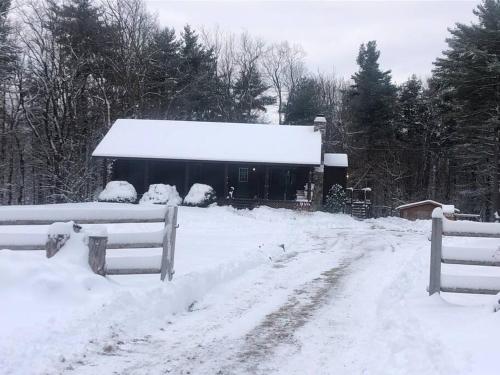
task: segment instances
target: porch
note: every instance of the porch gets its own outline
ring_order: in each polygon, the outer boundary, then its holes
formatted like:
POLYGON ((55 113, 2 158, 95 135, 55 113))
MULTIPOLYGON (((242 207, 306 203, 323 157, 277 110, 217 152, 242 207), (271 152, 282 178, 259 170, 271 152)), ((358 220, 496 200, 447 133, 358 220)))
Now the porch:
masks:
POLYGON ((200 183, 212 186, 216 192, 219 203, 251 208, 260 205, 267 205, 273 207, 279 207, 294 208, 309 207, 312 197, 312 166, 294 165, 283 165, 260 163, 213 162, 147 159, 121 159, 114 160, 112 180, 126 180, 134 186, 138 194, 143 194, 151 184, 164 184, 175 185, 181 195, 185 197, 193 183, 200 183))

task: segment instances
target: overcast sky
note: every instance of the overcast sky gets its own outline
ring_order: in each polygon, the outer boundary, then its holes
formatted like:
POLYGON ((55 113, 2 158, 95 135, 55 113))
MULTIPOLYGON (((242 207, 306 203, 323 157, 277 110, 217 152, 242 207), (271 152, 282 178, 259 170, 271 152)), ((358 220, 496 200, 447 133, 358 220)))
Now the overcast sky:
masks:
POLYGON ((330 72, 334 70, 337 75, 349 78, 356 69, 356 57, 360 44, 369 40, 376 40, 381 51, 380 63, 383 69, 391 69, 395 80, 400 82, 414 73, 424 78, 429 76, 432 68, 432 63, 446 46, 445 39, 448 35, 447 29, 456 22, 469 23, 475 19, 471 11, 480 1, 286 1, 190 1, 146 0, 147 7, 157 15, 161 24, 179 30, 187 23, 197 28, 204 27, 209 29, 217 26, 224 31, 240 33, 245 30, 268 41, 280 41, 285 40, 302 45, 307 54, 306 61, 310 70, 315 71, 330 72))

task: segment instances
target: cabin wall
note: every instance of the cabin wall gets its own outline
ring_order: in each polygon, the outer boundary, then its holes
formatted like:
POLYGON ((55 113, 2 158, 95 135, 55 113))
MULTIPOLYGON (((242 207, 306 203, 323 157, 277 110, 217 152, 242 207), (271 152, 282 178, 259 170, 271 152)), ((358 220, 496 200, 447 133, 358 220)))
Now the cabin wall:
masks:
MULTIPOLYGON (((113 164, 112 180, 123 180, 132 184, 140 196, 147 190, 150 184, 164 184, 175 185, 181 196, 185 196, 194 183, 202 183, 212 186, 219 198, 224 198, 225 163, 167 161, 159 160, 116 159, 113 164)), ((305 190, 311 168, 307 167, 291 167, 271 166, 263 164, 246 164, 228 163, 228 188, 234 187, 234 198, 255 199, 265 199, 266 168, 268 169, 269 183, 268 199, 277 200, 295 200, 297 190, 305 190), (248 168, 248 181, 240 181, 240 168, 248 168)))

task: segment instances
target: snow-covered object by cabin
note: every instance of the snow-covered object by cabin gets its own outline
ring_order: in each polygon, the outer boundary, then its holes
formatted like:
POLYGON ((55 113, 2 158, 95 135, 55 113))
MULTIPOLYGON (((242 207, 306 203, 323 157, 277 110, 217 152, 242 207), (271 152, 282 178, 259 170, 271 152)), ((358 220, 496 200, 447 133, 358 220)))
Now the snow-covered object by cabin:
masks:
POLYGON ((204 184, 195 183, 193 184, 184 200, 184 204, 187 205, 194 206, 205 207, 209 205, 215 201, 216 197, 215 191, 211 186, 204 184))
POLYGON ((137 199, 137 193, 133 185, 125 181, 110 181, 106 186, 104 190, 100 193, 98 197, 98 201, 103 202, 128 203, 134 203, 137 199))
POLYGON ((168 185, 164 184, 153 184, 149 186, 149 190, 145 193, 143 195, 140 201, 140 204, 165 204, 171 206, 177 206, 182 203, 182 199, 179 194, 175 186, 168 185))

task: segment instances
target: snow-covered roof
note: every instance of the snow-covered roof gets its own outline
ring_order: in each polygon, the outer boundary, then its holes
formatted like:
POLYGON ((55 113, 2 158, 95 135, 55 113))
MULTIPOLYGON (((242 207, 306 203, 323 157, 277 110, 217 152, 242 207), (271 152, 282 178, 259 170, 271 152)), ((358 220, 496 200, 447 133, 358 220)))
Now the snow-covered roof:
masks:
POLYGON ((183 121, 118 119, 113 125, 92 154, 96 157, 161 159, 178 160, 219 161, 280 164, 321 165, 321 132, 315 132, 313 126, 297 126, 183 121))
POLYGON ((327 122, 325 117, 323 116, 317 116, 316 118, 315 116, 314 123, 325 123, 327 122))
POLYGON ((422 205, 429 204, 435 205, 437 207, 441 207, 444 205, 441 203, 437 202, 433 200, 425 200, 423 201, 415 202, 406 204, 396 207, 396 210, 398 210, 422 205))
POLYGON ((324 166, 341 167, 348 167, 348 158, 347 154, 337 153, 325 153, 324 158, 324 166))

